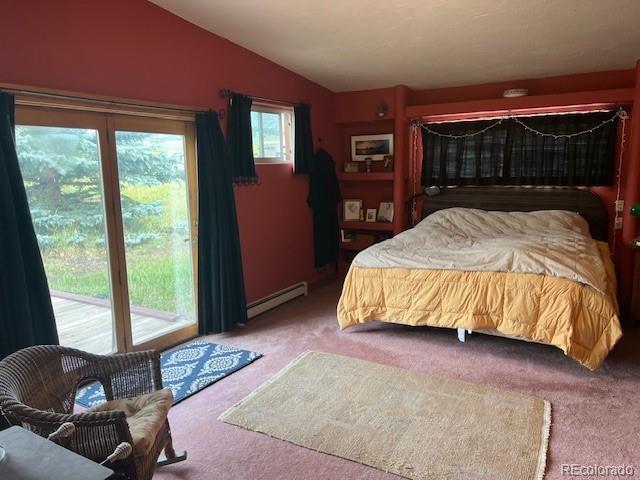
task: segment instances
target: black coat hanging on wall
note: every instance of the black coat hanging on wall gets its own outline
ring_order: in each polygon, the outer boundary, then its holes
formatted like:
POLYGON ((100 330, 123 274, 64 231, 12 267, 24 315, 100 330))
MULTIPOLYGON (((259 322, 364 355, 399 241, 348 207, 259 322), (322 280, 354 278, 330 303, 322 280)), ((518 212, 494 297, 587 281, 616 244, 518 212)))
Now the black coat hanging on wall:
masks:
POLYGON ((339 249, 339 224, 337 207, 342 198, 336 173, 334 160, 326 150, 320 148, 314 155, 310 171, 308 204, 313 211, 315 268, 320 268, 332 262, 337 262, 339 249))

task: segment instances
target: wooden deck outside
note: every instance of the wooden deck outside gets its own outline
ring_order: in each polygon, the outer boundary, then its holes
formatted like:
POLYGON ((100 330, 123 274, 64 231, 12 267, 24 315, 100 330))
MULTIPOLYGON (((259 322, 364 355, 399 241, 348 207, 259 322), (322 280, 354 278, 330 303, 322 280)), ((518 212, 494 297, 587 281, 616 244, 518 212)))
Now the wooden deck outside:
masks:
MULTIPOLYGON (((55 314, 60 343, 62 345, 98 354, 109 354, 116 350, 113 332, 113 322, 111 308, 107 305, 101 305, 90 299, 83 301, 78 297, 68 298, 52 293, 52 302, 55 314)), ((159 318, 148 313, 144 314, 136 313, 131 314, 134 343, 139 343, 164 334, 184 325, 181 321, 166 314, 159 318)))

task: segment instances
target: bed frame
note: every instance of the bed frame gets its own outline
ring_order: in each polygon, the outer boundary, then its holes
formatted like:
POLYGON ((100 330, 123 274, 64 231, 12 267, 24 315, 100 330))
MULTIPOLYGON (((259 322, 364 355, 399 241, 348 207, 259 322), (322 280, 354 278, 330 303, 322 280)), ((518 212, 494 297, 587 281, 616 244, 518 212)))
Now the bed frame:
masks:
MULTIPOLYGON (((609 216, 606 206, 599 197, 587 189, 568 187, 484 187, 465 186, 442 188, 438 195, 425 197, 422 207, 422 218, 443 209, 457 207, 474 208, 493 211, 525 211, 548 210, 564 210, 577 212, 588 222, 591 236, 596 240, 609 241, 609 216)), ((531 341, 523 338, 507 336, 494 330, 477 330, 475 332, 521 340, 531 341)), ((474 331, 458 328, 458 340, 464 342, 467 334, 474 331)))
POLYGON ((588 222, 591 235, 595 240, 608 241, 610 232, 609 227, 609 215, 606 207, 599 197, 587 189, 568 187, 486 187, 464 186, 442 188, 440 194, 433 196, 428 196, 424 199, 422 207, 422 218, 443 209, 455 207, 475 208, 484 210, 505 211, 567 210, 579 213, 588 222))

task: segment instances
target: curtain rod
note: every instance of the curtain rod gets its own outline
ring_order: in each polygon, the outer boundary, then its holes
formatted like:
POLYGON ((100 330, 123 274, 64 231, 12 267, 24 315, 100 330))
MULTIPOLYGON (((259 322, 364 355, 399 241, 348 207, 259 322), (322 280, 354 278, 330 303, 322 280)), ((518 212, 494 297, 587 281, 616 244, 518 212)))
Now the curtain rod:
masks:
POLYGON ((506 114, 490 116, 492 115, 484 115, 476 117, 445 119, 441 119, 425 120, 417 118, 410 121, 411 125, 443 124, 468 122, 515 119, 520 118, 525 118, 545 116, 554 116, 578 114, 601 113, 619 111, 627 112, 621 105, 617 108, 611 107, 613 108, 600 108, 592 110, 572 110, 553 112, 527 113, 519 114, 512 114, 510 111, 506 114))
MULTIPOLYGON (((189 114, 202 113, 209 111, 204 109, 196 109, 184 108, 173 106, 166 106, 129 102, 125 101, 94 98, 86 96, 63 93, 47 92, 27 89, 6 87, 0 87, 0 91, 13 94, 22 95, 27 95, 68 100, 82 101, 109 106, 122 107, 132 107, 144 109, 148 109, 162 111, 171 111, 189 114)), ((219 118, 224 118, 225 110, 221 109, 216 112, 219 118)))
POLYGON ((272 103, 276 103, 285 105, 294 106, 298 105, 305 102, 294 102, 263 97, 241 93, 233 91, 229 89, 224 88, 220 90, 220 96, 226 99, 230 99, 233 94, 238 94, 246 96, 251 98, 255 100, 272 103))

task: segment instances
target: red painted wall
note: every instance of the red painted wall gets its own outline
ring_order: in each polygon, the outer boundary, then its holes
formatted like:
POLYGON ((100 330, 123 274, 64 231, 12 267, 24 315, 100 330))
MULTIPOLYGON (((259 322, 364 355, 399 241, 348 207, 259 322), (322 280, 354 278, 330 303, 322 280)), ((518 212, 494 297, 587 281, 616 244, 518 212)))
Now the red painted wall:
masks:
POLYGON ((386 103, 388 107, 388 113, 385 118, 393 118, 395 114, 395 93, 394 88, 385 88, 362 91, 348 92, 341 92, 336 94, 336 121, 340 123, 378 121, 381 119, 376 116, 377 107, 382 103, 386 103))
MULTIPOLYGON (((337 131, 335 127, 334 94, 296 74, 226 40, 197 27, 144 0, 111 0, 107 2, 26 0, 0 0, 3 23, 0 33, 0 82, 11 83, 111 96, 218 109, 226 105, 217 93, 223 88, 276 99, 311 102, 314 138, 323 137, 325 148, 333 152, 337 144, 337 131)), ((318 278, 313 266, 312 223, 310 210, 306 207, 307 177, 294 177, 289 166, 262 165, 257 167, 262 185, 238 187, 236 191, 248 300, 254 300, 296 282, 318 278)))
POLYGON ((635 69, 628 69, 549 77, 537 79, 525 79, 477 85, 470 85, 457 87, 439 88, 413 91, 409 99, 409 105, 419 105, 493 99, 502 98, 502 94, 506 89, 521 88, 529 89, 529 95, 546 95, 598 90, 625 88, 635 88, 635 69))

